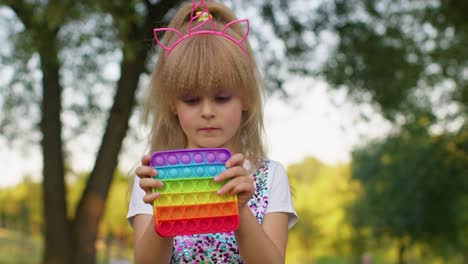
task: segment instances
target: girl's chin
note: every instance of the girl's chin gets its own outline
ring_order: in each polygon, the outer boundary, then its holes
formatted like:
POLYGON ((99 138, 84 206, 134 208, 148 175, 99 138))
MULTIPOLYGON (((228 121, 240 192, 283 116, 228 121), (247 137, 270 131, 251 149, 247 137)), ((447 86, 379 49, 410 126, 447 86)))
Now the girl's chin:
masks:
POLYGON ((202 138, 195 142, 193 142, 189 143, 187 148, 226 148, 230 150, 232 150, 233 145, 230 140, 227 142, 221 138, 202 138))
POLYGON ((218 142, 201 142, 201 143, 194 145, 188 147, 190 148, 226 148, 230 149, 226 145, 218 142))

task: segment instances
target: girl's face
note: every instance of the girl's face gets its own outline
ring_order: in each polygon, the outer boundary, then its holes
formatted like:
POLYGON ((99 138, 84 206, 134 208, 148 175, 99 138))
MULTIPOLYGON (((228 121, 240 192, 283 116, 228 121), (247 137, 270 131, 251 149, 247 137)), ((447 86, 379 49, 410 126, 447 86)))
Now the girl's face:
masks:
POLYGON ((187 148, 207 148, 224 147, 234 151, 234 137, 241 124, 243 105, 240 98, 236 95, 228 91, 220 91, 211 96, 203 96, 186 93, 177 98, 175 104, 175 111, 178 116, 179 122, 187 138, 187 148))

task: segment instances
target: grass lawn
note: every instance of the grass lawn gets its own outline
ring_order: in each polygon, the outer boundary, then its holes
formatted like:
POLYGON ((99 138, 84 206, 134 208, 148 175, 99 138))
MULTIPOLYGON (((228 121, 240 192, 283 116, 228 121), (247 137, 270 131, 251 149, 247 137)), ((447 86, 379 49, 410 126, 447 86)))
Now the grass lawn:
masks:
POLYGON ((42 248, 41 243, 38 238, 33 238, 28 235, 22 234, 19 232, 2 229, 0 229, 0 263, 6 263, 4 264, 15 263, 40 263, 41 257, 41 250, 42 248))
MULTIPOLYGON (((34 236, 34 238, 29 235, 22 234, 21 232, 4 229, 0 229, 0 264, 14 264, 19 263, 23 264, 36 263, 40 263, 42 256, 42 242, 40 238, 34 236)), ((107 252, 101 245, 102 249, 98 251, 97 263, 101 264, 116 263, 132 263, 132 250, 121 245, 113 244, 107 252)))

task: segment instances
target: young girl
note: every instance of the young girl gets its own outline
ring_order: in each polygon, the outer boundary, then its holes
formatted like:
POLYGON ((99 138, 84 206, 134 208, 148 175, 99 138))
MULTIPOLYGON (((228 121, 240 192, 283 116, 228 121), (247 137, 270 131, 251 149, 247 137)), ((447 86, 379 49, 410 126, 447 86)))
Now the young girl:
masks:
POLYGON ((219 195, 236 194, 238 198, 240 225, 234 232, 200 235, 169 237, 162 237, 155 233, 152 204, 160 195, 151 191, 163 187, 163 183, 157 180, 158 171, 149 166, 150 155, 143 157, 141 166, 136 169, 136 176, 127 217, 135 230, 135 263, 284 263, 288 233, 288 229, 296 223, 297 217, 291 201, 288 179, 284 168, 280 163, 266 159, 263 141, 262 85, 247 37, 248 31, 248 20, 237 20, 231 10, 219 3, 199 1, 194 1, 180 8, 167 29, 155 29, 156 42, 163 48, 152 76, 146 110, 146 120, 152 118, 151 140, 151 152, 172 149, 225 147, 234 154, 225 164, 227 169, 216 177, 215 181, 230 180, 218 191, 219 195), (165 31, 164 41, 159 41, 158 31, 165 31))

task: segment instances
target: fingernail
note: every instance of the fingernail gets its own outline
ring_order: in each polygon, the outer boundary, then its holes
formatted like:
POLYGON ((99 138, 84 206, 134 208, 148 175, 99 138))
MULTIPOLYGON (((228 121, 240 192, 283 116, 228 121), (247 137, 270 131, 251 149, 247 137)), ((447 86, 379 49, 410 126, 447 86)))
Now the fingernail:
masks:
POLYGON ((218 178, 217 176, 213 178, 216 183, 219 179, 219 176, 218 178))
POLYGON ((154 168, 152 171, 152 172, 155 177, 157 173, 157 172, 154 168))
POLYGON ((216 192, 220 195, 223 193, 221 189, 220 189, 216 192))

